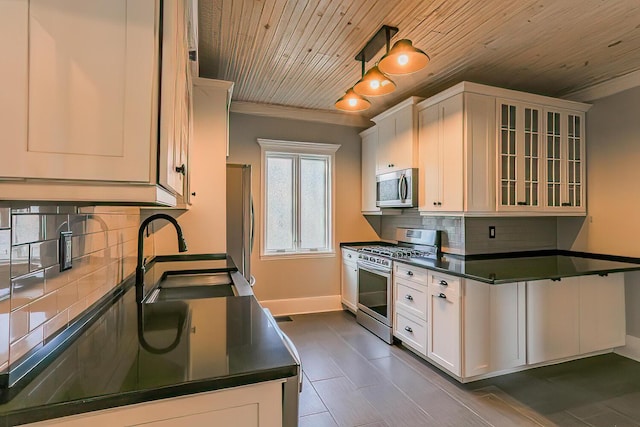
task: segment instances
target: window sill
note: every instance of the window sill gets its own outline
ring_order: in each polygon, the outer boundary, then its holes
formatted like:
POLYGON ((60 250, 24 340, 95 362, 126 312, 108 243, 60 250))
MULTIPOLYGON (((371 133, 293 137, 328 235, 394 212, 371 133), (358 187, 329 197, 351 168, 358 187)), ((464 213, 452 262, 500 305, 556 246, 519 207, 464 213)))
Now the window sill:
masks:
POLYGON ((299 253, 289 253, 261 254, 260 259, 264 261, 284 260, 291 259, 304 259, 323 258, 327 258, 336 257, 336 251, 331 251, 329 252, 321 252, 299 253))

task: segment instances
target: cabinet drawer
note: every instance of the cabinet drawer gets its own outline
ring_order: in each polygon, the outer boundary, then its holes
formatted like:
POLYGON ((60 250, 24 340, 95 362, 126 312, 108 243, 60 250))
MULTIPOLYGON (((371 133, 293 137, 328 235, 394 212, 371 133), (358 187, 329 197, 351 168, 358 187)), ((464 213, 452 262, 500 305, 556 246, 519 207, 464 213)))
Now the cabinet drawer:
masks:
POLYGON ((428 271, 424 269, 406 264, 394 262, 394 271, 395 277, 413 281, 419 283, 426 285, 428 278, 428 271))
POLYGON ((421 319, 426 319, 426 313, 427 299, 426 294, 427 288, 408 281, 403 279, 395 279, 395 287, 394 291, 396 304, 396 308, 403 310, 421 319))
POLYGON ((436 285, 432 285, 434 286, 429 286, 427 294, 444 299, 450 300, 450 301, 459 299, 459 294, 455 288, 436 285))
POLYGON ((427 331, 426 322, 414 320, 400 310, 395 312, 394 335, 404 343, 426 356, 427 331))
POLYGON ((460 284, 461 280, 455 277, 447 275, 435 273, 431 273, 428 283, 429 288, 437 289, 440 292, 445 292, 445 294, 450 295, 451 293, 460 294, 460 284))

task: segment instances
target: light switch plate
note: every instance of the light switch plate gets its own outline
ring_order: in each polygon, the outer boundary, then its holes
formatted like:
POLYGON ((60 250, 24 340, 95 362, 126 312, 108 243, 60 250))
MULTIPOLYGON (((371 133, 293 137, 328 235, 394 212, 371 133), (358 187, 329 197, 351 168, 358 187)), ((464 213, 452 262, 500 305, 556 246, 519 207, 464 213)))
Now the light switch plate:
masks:
POLYGON ((59 240, 60 244, 59 249, 60 271, 68 270, 68 269, 72 268, 72 231, 62 231, 60 234, 60 238, 59 240))

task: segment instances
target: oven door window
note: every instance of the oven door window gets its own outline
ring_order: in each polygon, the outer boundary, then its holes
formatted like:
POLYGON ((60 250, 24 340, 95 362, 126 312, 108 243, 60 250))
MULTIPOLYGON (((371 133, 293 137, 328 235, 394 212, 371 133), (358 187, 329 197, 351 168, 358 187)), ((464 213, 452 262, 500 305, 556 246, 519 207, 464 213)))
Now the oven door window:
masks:
POLYGON ((358 302, 369 309, 377 313, 386 319, 390 319, 389 306, 389 301, 387 301, 389 281, 387 276, 368 271, 363 268, 359 268, 358 293, 358 302))

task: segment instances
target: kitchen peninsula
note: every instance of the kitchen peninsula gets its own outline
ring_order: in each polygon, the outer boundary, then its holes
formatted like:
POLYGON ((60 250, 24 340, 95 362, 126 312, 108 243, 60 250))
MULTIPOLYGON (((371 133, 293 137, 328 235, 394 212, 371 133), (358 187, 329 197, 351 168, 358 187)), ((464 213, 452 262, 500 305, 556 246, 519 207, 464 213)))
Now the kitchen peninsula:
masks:
POLYGON ((287 379, 295 378, 297 392, 298 367, 267 315, 252 294, 231 260, 224 255, 156 257, 147 270, 147 277, 156 280, 173 272, 206 274, 229 273, 236 289, 236 296, 146 303, 137 303, 132 278, 125 282, 100 315, 52 361, 28 375, 5 394, 8 401, 0 406, 0 427, 82 414, 60 420, 63 425, 80 425, 95 421, 108 422, 109 417, 117 417, 119 423, 130 418, 136 423, 176 419, 186 422, 232 419, 238 421, 251 417, 269 425, 280 425, 282 421, 282 391, 287 379))

